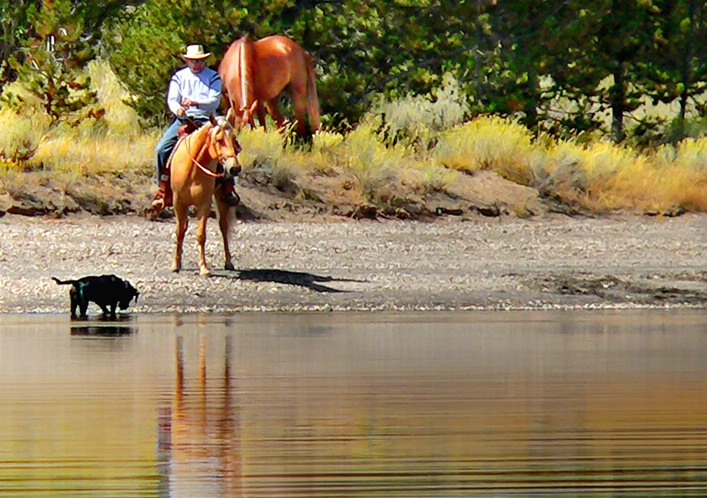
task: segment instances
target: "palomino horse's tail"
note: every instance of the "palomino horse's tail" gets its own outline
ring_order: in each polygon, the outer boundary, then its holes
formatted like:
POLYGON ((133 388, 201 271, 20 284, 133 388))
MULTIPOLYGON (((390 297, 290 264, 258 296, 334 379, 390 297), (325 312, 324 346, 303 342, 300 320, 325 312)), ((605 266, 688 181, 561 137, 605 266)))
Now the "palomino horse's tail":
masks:
POLYGON ((305 53, 305 60, 307 68, 307 109, 311 130, 312 132, 316 132, 320 127, 320 111, 317 92, 313 61, 311 56, 309 53, 305 53))

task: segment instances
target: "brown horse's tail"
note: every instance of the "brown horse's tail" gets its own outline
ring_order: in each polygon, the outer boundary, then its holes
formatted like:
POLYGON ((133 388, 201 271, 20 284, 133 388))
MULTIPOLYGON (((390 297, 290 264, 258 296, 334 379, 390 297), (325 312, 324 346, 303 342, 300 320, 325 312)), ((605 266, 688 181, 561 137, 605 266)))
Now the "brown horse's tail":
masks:
POLYGON ((316 132, 320 127, 320 110, 317 92, 313 61, 311 56, 309 53, 305 53, 307 69, 307 109, 311 131, 312 132, 316 132))

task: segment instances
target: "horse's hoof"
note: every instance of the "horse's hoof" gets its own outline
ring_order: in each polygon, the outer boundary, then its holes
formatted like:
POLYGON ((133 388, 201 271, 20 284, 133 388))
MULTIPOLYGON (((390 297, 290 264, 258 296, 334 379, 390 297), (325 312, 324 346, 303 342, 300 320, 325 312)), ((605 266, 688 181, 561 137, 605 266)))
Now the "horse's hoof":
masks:
POLYGON ((227 261, 225 264, 224 269, 229 271, 233 271, 236 269, 231 261, 227 261))
POLYGON ((175 265, 176 266, 172 266, 171 271, 174 273, 179 273, 180 269, 180 267, 175 265))
POLYGON ((203 268, 200 269, 200 275, 203 276, 210 276, 211 274, 208 268, 203 267, 203 268))

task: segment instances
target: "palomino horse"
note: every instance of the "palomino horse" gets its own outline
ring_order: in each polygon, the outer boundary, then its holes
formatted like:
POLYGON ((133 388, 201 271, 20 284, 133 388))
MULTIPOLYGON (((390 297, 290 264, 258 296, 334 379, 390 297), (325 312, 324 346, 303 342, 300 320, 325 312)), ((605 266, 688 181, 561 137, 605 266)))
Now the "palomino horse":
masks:
MULTIPOLYGON (((199 247, 200 274, 206 275, 210 273, 205 260, 206 223, 211 211, 212 200, 214 196, 216 179, 231 171, 237 171, 239 167, 237 154, 242 150, 236 139, 232 126, 227 118, 211 116, 211 120, 179 141, 171 157, 170 175, 173 194, 173 203, 176 220, 176 249, 172 271, 177 272, 181 270, 183 243, 188 223, 188 208, 193 205, 196 209, 197 219, 197 231, 196 236, 199 247), (216 172, 219 163, 224 167, 224 173, 216 172)), ((226 270, 233 270, 228 240, 229 220, 229 206, 216 196, 216 201, 219 218, 219 225, 223 240, 226 270)))
POLYGON ((237 111, 233 124, 239 129, 247 124, 254 125, 253 113, 257 111, 260 125, 265 127, 265 107, 281 130, 285 120, 279 109, 279 98, 282 92, 287 90, 293 103, 297 134, 301 137, 307 136, 307 124, 305 120, 305 111, 309 118, 309 130, 313 133, 320 128, 320 117, 313 63, 311 56, 290 38, 278 35, 270 36, 254 42, 247 35, 232 43, 224 55, 218 69, 230 107, 237 111))

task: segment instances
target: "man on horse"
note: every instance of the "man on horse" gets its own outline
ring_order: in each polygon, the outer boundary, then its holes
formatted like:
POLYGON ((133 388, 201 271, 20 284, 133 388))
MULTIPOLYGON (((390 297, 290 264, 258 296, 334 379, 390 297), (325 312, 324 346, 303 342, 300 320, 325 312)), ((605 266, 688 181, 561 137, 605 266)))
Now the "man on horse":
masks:
MULTIPOLYGON (((159 189, 152 203, 152 208, 158 211, 171 205, 171 191, 169 187, 170 178, 167 169, 170 157, 179 139, 179 131, 184 125, 197 127, 209 121, 209 117, 215 113, 221 101, 222 85, 221 79, 217 72, 207 67, 205 61, 211 55, 200 45, 189 45, 185 53, 181 55, 187 65, 173 74, 168 87, 167 105, 176 118, 167 129, 158 143, 155 151, 159 189)), ((217 194, 229 205, 236 205, 239 199, 234 190, 234 178, 225 176, 217 194)))

